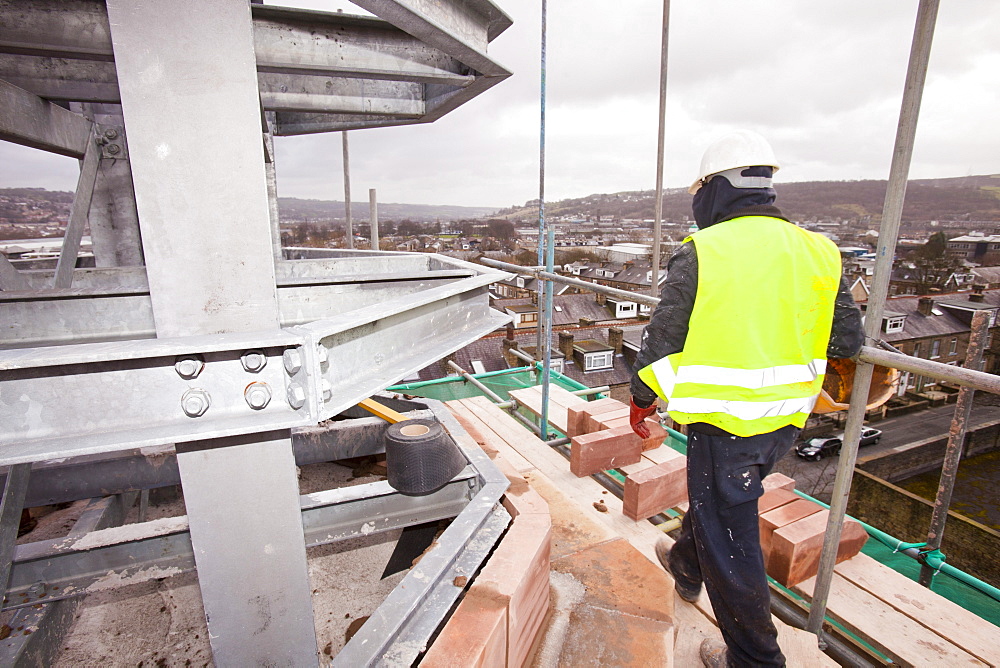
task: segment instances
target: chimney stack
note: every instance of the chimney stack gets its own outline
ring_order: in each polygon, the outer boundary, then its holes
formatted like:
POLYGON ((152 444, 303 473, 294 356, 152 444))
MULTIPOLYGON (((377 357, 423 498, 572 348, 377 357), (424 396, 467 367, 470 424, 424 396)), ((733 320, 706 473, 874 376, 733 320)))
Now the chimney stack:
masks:
POLYGON ((560 331, 562 332, 558 332, 558 346, 559 350, 567 360, 573 359, 573 353, 574 337, 572 333, 560 331))
POLYGON ((623 335, 624 333, 622 329, 617 327, 610 327, 608 330, 608 345, 614 348, 615 355, 622 355, 623 339, 623 335))
POLYGON ((972 293, 969 297, 969 301, 974 302, 980 303, 984 302, 984 291, 986 286, 981 284, 974 284, 972 287, 972 293))
POLYGON ((512 338, 505 338, 502 342, 502 353, 506 363, 509 368, 523 366, 523 362, 509 351, 512 349, 519 349, 517 341, 512 338))
POLYGON ((920 297, 918 301, 918 312, 923 315, 927 316, 931 316, 934 303, 933 299, 929 297, 920 297))

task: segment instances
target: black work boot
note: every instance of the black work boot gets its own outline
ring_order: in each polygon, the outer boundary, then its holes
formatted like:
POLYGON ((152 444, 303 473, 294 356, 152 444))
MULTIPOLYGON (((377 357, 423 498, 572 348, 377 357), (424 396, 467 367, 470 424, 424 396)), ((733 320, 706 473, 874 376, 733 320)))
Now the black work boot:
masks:
POLYGON ((728 664, 728 650, 726 645, 721 641, 709 638, 705 638, 700 646, 699 655, 705 668, 727 668, 728 664))
POLYGON ((660 563, 673 577, 675 581, 675 590, 683 600, 693 603, 697 601, 701 592, 702 584, 700 580, 685 575, 681 566, 670 558, 672 544, 665 535, 656 541, 655 552, 660 563))

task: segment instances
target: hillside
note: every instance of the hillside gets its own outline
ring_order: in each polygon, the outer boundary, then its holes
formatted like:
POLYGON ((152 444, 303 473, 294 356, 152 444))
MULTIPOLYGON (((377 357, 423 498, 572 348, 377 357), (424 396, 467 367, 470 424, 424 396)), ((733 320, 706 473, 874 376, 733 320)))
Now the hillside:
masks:
MULTIPOLYGON (((913 180, 908 184, 903 216, 905 222, 947 221, 952 220, 1000 221, 1000 174, 939 179, 913 180)), ((788 216, 796 220, 825 219, 849 219, 870 216, 872 225, 876 225, 881 217, 887 181, 865 181, 779 183, 775 186, 778 196, 777 203, 788 216)), ((585 197, 546 203, 546 214, 555 217, 566 215, 589 217, 613 215, 619 218, 650 219, 654 216, 654 191, 632 191, 610 194, 596 194, 585 197)), ((665 190, 663 211, 665 220, 679 221, 690 215, 691 197, 685 189, 665 190)), ((496 214, 511 219, 529 221, 537 218, 537 202, 530 202, 524 206, 504 209, 496 214)))
MULTIPOLYGON (((441 220, 454 220, 482 218, 493 214, 497 209, 491 207, 474 207, 443 205, 430 205, 387 203, 378 202, 378 219, 400 221, 407 219, 419 222, 431 222, 441 220)), ((333 201, 284 197, 278 197, 279 214, 282 222, 320 222, 335 219, 345 219, 344 201, 333 201)), ((366 199, 362 201, 352 201, 352 219, 356 221, 369 221, 369 203, 366 199)))

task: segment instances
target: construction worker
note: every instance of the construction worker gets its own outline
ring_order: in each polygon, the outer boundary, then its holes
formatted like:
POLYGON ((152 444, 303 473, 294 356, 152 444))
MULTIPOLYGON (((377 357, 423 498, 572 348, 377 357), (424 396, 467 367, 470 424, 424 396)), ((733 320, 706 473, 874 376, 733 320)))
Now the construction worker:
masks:
POLYGON ((763 493, 761 481, 794 443, 821 389, 827 357, 846 358, 857 354, 863 342, 861 318, 842 275, 839 251, 829 239, 791 224, 773 204, 772 175, 779 167, 769 143, 756 132, 736 131, 713 143, 704 154, 698 179, 690 187, 697 230, 671 257, 659 304, 646 327, 631 383, 631 424, 638 435, 649 435, 643 420, 655 411, 657 395, 665 401, 670 417, 688 429, 687 473, 689 506, 677 541, 670 548, 665 536, 656 549, 662 565, 674 575, 676 592, 687 601, 696 601, 704 582, 725 643, 709 639, 701 645, 701 657, 706 666, 783 666, 785 662, 770 615, 770 597, 759 540, 757 500, 763 493))

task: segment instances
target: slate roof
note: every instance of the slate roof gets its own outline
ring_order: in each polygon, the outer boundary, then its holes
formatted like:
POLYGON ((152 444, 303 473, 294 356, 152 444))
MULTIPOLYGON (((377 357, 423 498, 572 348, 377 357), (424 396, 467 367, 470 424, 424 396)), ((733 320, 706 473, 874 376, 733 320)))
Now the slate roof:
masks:
POLYGON ((1000 290, 989 290, 984 292, 984 303, 968 302, 968 293, 956 293, 931 297, 935 303, 932 315, 923 315, 918 310, 920 296, 900 296, 888 298, 885 307, 885 315, 906 315, 903 331, 890 333, 881 332, 884 339, 890 343, 922 338, 955 336, 970 331, 966 319, 946 306, 950 304, 962 305, 969 309, 978 306, 990 308, 1000 306, 1000 290))
MULTIPOLYGON (((497 371, 508 368, 502 354, 502 343, 505 337, 503 333, 495 333, 474 342, 456 352, 453 357, 456 363, 468 372, 472 373, 472 360, 479 360, 486 371, 497 371)), ((623 355, 614 355, 612 369, 585 371, 572 359, 564 361, 563 374, 589 387, 627 384, 631 378, 631 370, 623 355)), ((608 337, 608 326, 594 326, 560 330, 553 329, 551 347, 553 359, 563 357, 559 350, 559 331, 573 333, 575 342, 591 339, 607 345, 608 337)), ((449 376, 450 370, 444 362, 439 361, 422 369, 418 373, 419 380, 429 380, 449 376)), ((515 339, 521 348, 533 350, 537 340, 535 330, 515 332, 515 339)), ((404 382, 415 382, 415 378, 407 378, 404 382)))
MULTIPOLYGON (((560 326, 578 324, 581 318, 588 318, 596 322, 615 321, 614 314, 607 308, 597 303, 593 294, 589 293, 566 295, 554 295, 553 300, 553 326, 560 326)), ((520 298, 516 299, 500 299, 494 301, 493 308, 500 310, 525 305, 532 305, 530 298, 520 298)))
POLYGON ((978 267, 970 270, 982 283, 993 284, 1000 283, 1000 267, 978 267))

